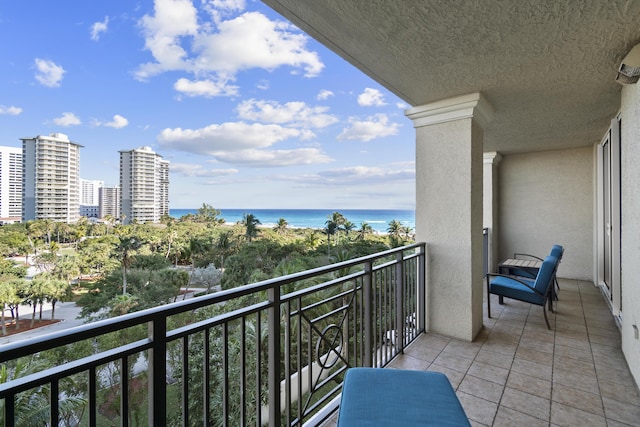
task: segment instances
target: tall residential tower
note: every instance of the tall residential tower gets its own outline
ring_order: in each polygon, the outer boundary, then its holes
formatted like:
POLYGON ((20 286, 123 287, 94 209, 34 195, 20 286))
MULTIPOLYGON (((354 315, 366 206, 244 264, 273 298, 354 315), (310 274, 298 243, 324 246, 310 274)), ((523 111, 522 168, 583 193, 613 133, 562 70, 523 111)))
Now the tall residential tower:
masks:
POLYGON ((22 214, 22 149, 17 147, 0 146, 0 221, 3 223, 11 223, 20 221, 22 214))
POLYGON ((115 220, 120 217, 120 189, 118 186, 110 187, 103 187, 105 186, 99 188, 99 206, 98 217, 103 220, 108 215, 112 216, 115 220))
POLYGON ((82 146, 69 140, 68 136, 60 133, 53 133, 48 136, 38 136, 31 138, 22 138, 23 170, 23 198, 22 221, 48 219, 58 222, 75 223, 79 217, 80 193, 80 150, 82 146))
POLYGON ((81 190, 80 201, 80 215, 89 218, 99 218, 99 189, 104 186, 104 181, 98 180, 88 180, 80 178, 80 185, 81 190))
POLYGON ((163 160, 161 155, 157 154, 147 145, 136 149, 120 151, 120 175, 121 219, 125 225, 134 220, 138 222, 158 222, 162 216, 169 214, 169 199, 168 195, 169 181, 169 161, 163 160))

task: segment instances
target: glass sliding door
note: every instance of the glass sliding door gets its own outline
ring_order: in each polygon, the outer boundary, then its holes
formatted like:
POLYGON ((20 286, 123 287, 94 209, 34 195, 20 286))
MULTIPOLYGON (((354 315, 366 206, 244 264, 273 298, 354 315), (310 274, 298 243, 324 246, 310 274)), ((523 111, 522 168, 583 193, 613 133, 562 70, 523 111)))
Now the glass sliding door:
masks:
POLYGON ((620 148, 620 117, 612 120, 611 127, 603 139, 599 147, 598 166, 599 185, 598 192, 598 234, 599 238, 598 251, 598 280, 608 298, 612 312, 616 315, 620 315, 622 308, 622 293, 620 271, 621 227, 620 179, 621 175, 620 148))

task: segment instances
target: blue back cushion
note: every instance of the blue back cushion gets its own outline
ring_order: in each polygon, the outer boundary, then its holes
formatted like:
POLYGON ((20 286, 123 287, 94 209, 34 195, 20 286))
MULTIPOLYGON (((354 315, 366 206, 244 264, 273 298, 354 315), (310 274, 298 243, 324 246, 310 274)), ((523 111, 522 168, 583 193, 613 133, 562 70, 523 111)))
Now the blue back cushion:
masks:
POLYGON ((555 244, 554 244, 550 253, 550 256, 552 256, 558 259, 559 261, 562 257, 563 252, 563 248, 561 245, 555 244))
POLYGON ((538 272, 535 282, 535 288, 541 293, 545 293, 553 277, 558 261, 557 257, 551 256, 547 256, 544 260, 538 272))

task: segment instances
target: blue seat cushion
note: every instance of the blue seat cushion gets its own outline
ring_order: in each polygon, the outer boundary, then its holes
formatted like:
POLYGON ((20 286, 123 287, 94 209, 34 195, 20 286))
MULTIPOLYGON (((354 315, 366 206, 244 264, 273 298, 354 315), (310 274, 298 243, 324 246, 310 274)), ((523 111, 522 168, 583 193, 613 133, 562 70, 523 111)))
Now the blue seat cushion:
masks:
POLYGON ((470 426, 467 416, 448 379, 444 374, 436 372, 373 368, 350 368, 345 375, 339 412, 338 427, 363 426, 470 426))
MULTIPOLYGON (((499 295, 506 297, 528 302, 533 304, 540 305, 544 305, 544 298, 532 289, 517 281, 507 277, 498 276, 493 278, 490 282, 490 292, 499 295)), ((532 288, 534 285, 534 281, 520 278, 521 281, 528 283, 532 288)))

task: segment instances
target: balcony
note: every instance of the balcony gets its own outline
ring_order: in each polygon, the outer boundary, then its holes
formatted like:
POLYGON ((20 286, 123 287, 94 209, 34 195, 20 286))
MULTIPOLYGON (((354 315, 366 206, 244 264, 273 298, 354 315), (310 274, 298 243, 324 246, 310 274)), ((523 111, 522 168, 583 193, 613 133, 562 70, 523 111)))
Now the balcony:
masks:
MULTIPOLYGON (((547 330, 541 307, 506 299, 504 306, 500 306, 495 295, 491 295, 492 319, 487 318, 485 305, 484 329, 472 343, 430 333, 422 334, 389 364, 389 368, 437 371, 447 375, 473 425, 494 426, 578 426, 637 425, 640 418, 640 396, 621 350, 620 332, 599 289, 589 282, 560 279, 560 294, 550 318, 553 330, 547 330)), ((324 426, 335 425, 335 417, 324 426)))
POLYGON ((349 366, 384 366, 424 329, 424 274, 425 244, 410 246, 216 293, 61 331, 45 336, 7 344, 0 348, 0 362, 6 366, 7 381, 0 385, 0 403, 4 406, 5 426, 29 424, 22 417, 34 407, 46 410, 46 419, 39 418, 38 425, 57 425, 63 421, 91 425, 235 425, 239 424, 300 425, 312 419, 323 420, 335 410, 344 373, 349 366), (25 376, 16 376, 17 371, 27 372, 25 376))
POLYGON ((484 318, 484 329, 473 343, 425 333, 425 244, 417 244, 360 258, 85 325, 0 347, 0 362, 11 368, 38 359, 57 360, 57 364, 0 384, 6 426, 20 425, 25 402, 34 402, 41 395, 49 426, 70 419, 84 425, 304 425, 334 425, 343 376, 349 366, 372 366, 444 372, 449 377, 470 419, 477 425, 634 425, 640 417, 640 398, 620 349, 620 335, 600 291, 590 283, 563 279, 556 314, 550 315, 553 331, 546 328, 540 307, 508 300, 504 306, 492 303, 493 319, 484 318))

